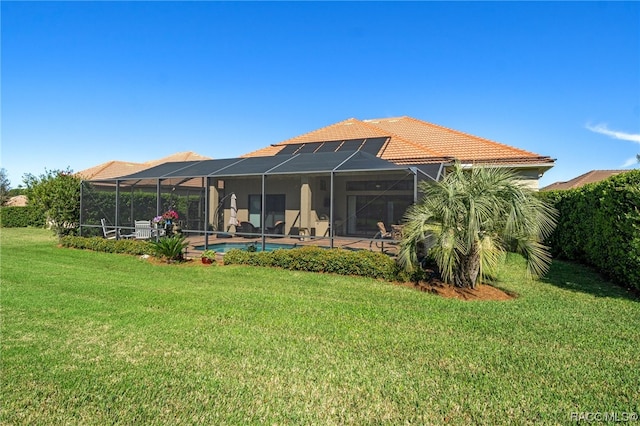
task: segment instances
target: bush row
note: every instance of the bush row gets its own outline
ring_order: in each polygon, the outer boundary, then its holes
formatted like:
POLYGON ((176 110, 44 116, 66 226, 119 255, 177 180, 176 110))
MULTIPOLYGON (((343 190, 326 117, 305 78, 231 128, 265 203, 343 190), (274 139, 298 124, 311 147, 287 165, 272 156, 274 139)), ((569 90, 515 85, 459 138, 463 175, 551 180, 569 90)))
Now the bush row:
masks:
POLYGON ((26 227, 30 226, 35 227, 44 227, 44 217, 39 210, 27 205, 28 206, 9 206, 0 208, 0 226, 9 228, 12 227, 26 227))
POLYGON ((554 256, 579 262, 594 266, 604 275, 621 285, 640 289, 640 170, 635 170, 614 176, 603 181, 572 190, 543 192, 540 196, 555 205, 560 214, 558 224, 549 241, 554 256))
POLYGON ((84 249, 102 252, 113 253, 118 253, 134 255, 153 255, 155 251, 152 245, 148 241, 132 240, 128 239, 112 240, 96 237, 65 236, 60 239, 60 244, 64 247, 71 248, 84 249))
POLYGON ((279 267, 285 269, 292 270, 362 276, 390 281, 407 281, 414 278, 402 271, 395 261, 383 253, 364 250, 353 251, 340 249, 326 249, 311 246, 287 250, 280 249, 269 252, 251 252, 235 249, 228 252, 224 255, 224 265, 238 264, 256 266, 279 267))
MULTIPOLYGON (((421 277, 406 274, 393 259, 383 253, 364 250, 354 251, 339 249, 326 249, 310 246, 287 250, 281 249, 269 252, 252 252, 236 249, 232 250, 224 255, 224 265, 244 265, 270 267, 279 267, 284 269, 345 275, 353 275, 393 281, 403 281, 416 280, 421 277)), ((61 246, 69 248, 84 249, 102 252, 136 255, 153 255, 157 252, 152 243, 145 241, 123 239, 119 240, 110 240, 99 237, 64 236, 60 238, 61 246)))

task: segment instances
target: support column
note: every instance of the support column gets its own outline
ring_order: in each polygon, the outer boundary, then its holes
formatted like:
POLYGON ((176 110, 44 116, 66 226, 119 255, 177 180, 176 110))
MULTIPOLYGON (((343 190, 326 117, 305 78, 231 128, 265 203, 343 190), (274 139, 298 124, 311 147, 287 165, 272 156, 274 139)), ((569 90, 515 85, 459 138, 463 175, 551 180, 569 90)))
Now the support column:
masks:
POLYGON ((116 199, 115 208, 115 218, 114 223, 116 231, 116 239, 120 239, 120 234, 119 221, 120 211, 119 207, 120 201, 120 182, 118 179, 116 182, 116 191, 115 195, 116 199))
POLYGON ((311 229, 313 225, 311 222, 312 194, 312 192, 308 177, 305 176, 301 177, 300 198, 300 226, 301 236, 304 231, 304 235, 309 236, 311 235, 311 229))

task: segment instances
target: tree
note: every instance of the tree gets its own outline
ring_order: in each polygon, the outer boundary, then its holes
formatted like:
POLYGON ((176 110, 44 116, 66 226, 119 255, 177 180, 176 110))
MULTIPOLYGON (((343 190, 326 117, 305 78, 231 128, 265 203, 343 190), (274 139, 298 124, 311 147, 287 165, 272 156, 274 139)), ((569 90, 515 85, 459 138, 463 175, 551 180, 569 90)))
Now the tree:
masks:
POLYGON ((4 205, 8 200, 9 198, 10 182, 7 176, 6 170, 2 167, 0 170, 0 205, 4 205))
POLYGON ((80 189, 81 179, 68 170, 47 171, 38 177, 30 174, 25 175, 23 179, 25 183, 29 204, 40 211, 55 232, 59 236, 74 234, 78 228, 80 212, 80 189))
POLYGON ((555 209, 538 198, 535 192, 517 181, 513 172, 503 168, 489 167, 476 167, 467 171, 458 164, 439 182, 421 182, 419 188, 423 195, 422 201, 409 208, 405 216, 405 225, 399 252, 399 262, 410 272, 418 265, 420 247, 425 241, 429 242, 429 255, 437 265, 444 281, 459 287, 474 288, 480 280, 493 275, 507 250, 519 252, 527 259, 528 271, 532 276, 540 276, 547 272, 552 257, 542 242, 554 230, 557 214, 555 209))

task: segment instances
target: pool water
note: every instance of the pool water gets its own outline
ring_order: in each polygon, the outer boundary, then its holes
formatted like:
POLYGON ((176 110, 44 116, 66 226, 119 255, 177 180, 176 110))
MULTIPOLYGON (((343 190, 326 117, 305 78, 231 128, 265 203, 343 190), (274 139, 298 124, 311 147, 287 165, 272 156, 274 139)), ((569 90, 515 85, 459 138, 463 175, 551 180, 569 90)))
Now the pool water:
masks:
MULTIPOLYGON (((239 242, 226 242, 224 243, 209 244, 205 249, 204 245, 200 246, 196 246, 195 249, 200 250, 210 249, 218 253, 225 253, 233 249, 248 250, 248 247, 254 245, 257 251, 262 251, 262 247, 260 242, 245 242, 247 243, 239 242)), ((277 243, 265 243, 265 251, 272 251, 278 249, 289 249, 296 248, 301 246, 295 244, 277 243)))

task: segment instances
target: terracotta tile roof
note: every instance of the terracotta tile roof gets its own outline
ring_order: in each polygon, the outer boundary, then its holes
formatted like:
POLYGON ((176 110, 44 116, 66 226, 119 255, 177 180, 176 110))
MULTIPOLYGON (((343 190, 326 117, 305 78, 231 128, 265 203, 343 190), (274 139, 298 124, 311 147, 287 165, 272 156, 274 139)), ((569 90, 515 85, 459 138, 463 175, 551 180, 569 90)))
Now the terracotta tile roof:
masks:
POLYGON ((440 161, 451 161, 456 159, 462 162, 479 163, 537 164, 546 163, 553 165, 553 159, 497 142, 405 116, 403 117, 362 120, 351 118, 244 155, 246 157, 275 155, 287 145, 303 143, 377 137, 390 137, 389 142, 383 146, 377 155, 381 158, 400 164, 416 164, 440 161))
POLYGON ((210 157, 203 156, 194 152, 189 151, 185 152, 175 153, 174 154, 155 160, 151 160, 144 163, 150 165, 150 167, 169 162, 195 161, 210 160, 210 157))
POLYGON ((138 172, 163 163, 172 162, 205 160, 212 159, 193 152, 180 152, 162 158, 141 163, 129 162, 113 160, 92 167, 76 173, 84 179, 91 180, 110 179, 138 172))
POLYGON ((136 163, 112 160, 81 171, 77 172, 78 175, 87 180, 96 180, 113 178, 134 173, 149 167, 143 163, 136 163))
POLYGON ((310 142, 333 141, 367 138, 372 137, 381 137, 388 136, 386 133, 359 120, 352 118, 333 124, 311 132, 292 138, 271 146, 244 155, 241 157, 271 156, 276 154, 286 145, 310 142))
POLYGON ((9 199, 5 204, 5 206, 12 206, 23 207, 27 205, 28 201, 28 200, 27 196, 23 195, 16 195, 18 196, 13 196, 9 198, 9 199))
POLYGON ((593 183, 601 181, 615 175, 625 172, 629 170, 592 170, 571 180, 563 182, 555 182, 541 189, 541 191, 560 190, 564 190, 578 188, 590 183, 593 183))

